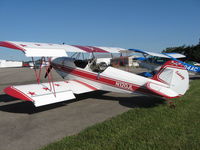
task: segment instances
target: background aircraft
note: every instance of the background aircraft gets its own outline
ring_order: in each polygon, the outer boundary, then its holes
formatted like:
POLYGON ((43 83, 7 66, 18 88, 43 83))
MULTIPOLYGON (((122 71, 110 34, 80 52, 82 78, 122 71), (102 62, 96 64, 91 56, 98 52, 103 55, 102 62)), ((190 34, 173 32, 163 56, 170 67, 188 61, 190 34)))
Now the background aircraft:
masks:
POLYGON ((194 73, 200 73, 200 67, 198 66, 192 65, 187 63, 181 60, 186 58, 186 56, 185 55, 178 53, 159 53, 151 52, 135 49, 128 49, 131 51, 143 54, 144 58, 140 58, 140 64, 141 66, 149 69, 153 71, 154 70, 159 70, 159 69, 163 63, 164 64, 166 61, 170 60, 174 60, 179 62, 184 65, 187 70, 194 73))

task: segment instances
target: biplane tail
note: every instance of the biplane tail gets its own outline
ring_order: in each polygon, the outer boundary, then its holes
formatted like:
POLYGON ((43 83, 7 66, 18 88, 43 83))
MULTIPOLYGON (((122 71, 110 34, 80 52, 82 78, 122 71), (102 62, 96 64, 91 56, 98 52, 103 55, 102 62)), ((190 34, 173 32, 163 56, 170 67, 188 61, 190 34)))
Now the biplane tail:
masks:
POLYGON ((153 77, 153 80, 155 80, 163 83, 169 85, 169 89, 170 89, 178 95, 177 97, 185 94, 185 93, 189 87, 189 77, 188 72, 182 64, 177 61, 171 60, 172 61, 167 61, 153 77))

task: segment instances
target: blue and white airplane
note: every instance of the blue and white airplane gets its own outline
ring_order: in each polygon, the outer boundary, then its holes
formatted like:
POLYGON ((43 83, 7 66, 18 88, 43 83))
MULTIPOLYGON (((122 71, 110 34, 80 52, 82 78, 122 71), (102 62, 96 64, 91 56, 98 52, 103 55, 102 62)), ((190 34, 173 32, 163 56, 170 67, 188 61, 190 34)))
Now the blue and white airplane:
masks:
POLYGON ((141 67, 143 67, 149 69, 153 71, 154 70, 159 70, 160 66, 168 60, 175 60, 179 62, 184 65, 186 69, 190 72, 196 73, 200 73, 200 66, 198 66, 192 65, 180 60, 181 59, 185 58, 186 56, 182 54, 178 53, 160 53, 150 52, 142 50, 136 49, 128 49, 131 51, 143 54, 144 57, 139 59, 142 60, 142 59, 144 60, 140 62, 141 67))

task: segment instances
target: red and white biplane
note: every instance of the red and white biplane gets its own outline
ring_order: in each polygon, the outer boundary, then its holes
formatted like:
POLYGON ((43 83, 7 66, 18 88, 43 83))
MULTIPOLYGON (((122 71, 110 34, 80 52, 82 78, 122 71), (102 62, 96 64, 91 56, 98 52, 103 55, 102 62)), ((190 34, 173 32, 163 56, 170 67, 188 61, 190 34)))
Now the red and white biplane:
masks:
POLYGON ((108 47, 81 46, 77 45, 70 45, 54 44, 42 43, 20 42, 0 41, 0 46, 18 50, 20 50, 28 57, 42 57, 44 61, 47 57, 49 61, 49 65, 46 69, 46 73, 45 77, 48 77, 49 81, 48 83, 43 83, 39 82, 40 72, 36 75, 38 83, 26 85, 10 86, 4 89, 4 92, 14 97, 27 101, 31 101, 37 107, 45 105, 73 99, 75 98, 75 94, 79 94, 99 90, 134 94, 135 93, 154 96, 157 96, 165 98, 175 98, 184 95, 189 86, 189 77, 187 71, 183 65, 176 61, 169 61, 164 64, 153 78, 147 78, 132 73, 117 69, 111 66, 107 67, 103 65, 98 65, 95 63, 95 59, 78 60, 68 57, 67 53, 72 52, 81 55, 78 53, 117 53, 128 50, 122 48, 108 47), (66 80, 56 82, 52 81, 51 75, 51 70, 53 67, 59 75, 66 80))

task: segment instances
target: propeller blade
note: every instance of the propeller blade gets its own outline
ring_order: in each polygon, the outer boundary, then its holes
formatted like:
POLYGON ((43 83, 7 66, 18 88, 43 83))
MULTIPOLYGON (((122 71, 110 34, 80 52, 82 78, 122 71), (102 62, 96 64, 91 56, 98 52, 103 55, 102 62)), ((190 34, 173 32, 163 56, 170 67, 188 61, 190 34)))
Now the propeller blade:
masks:
POLYGON ((50 65, 47 70, 44 78, 46 78, 50 72, 52 68, 52 66, 50 65))

